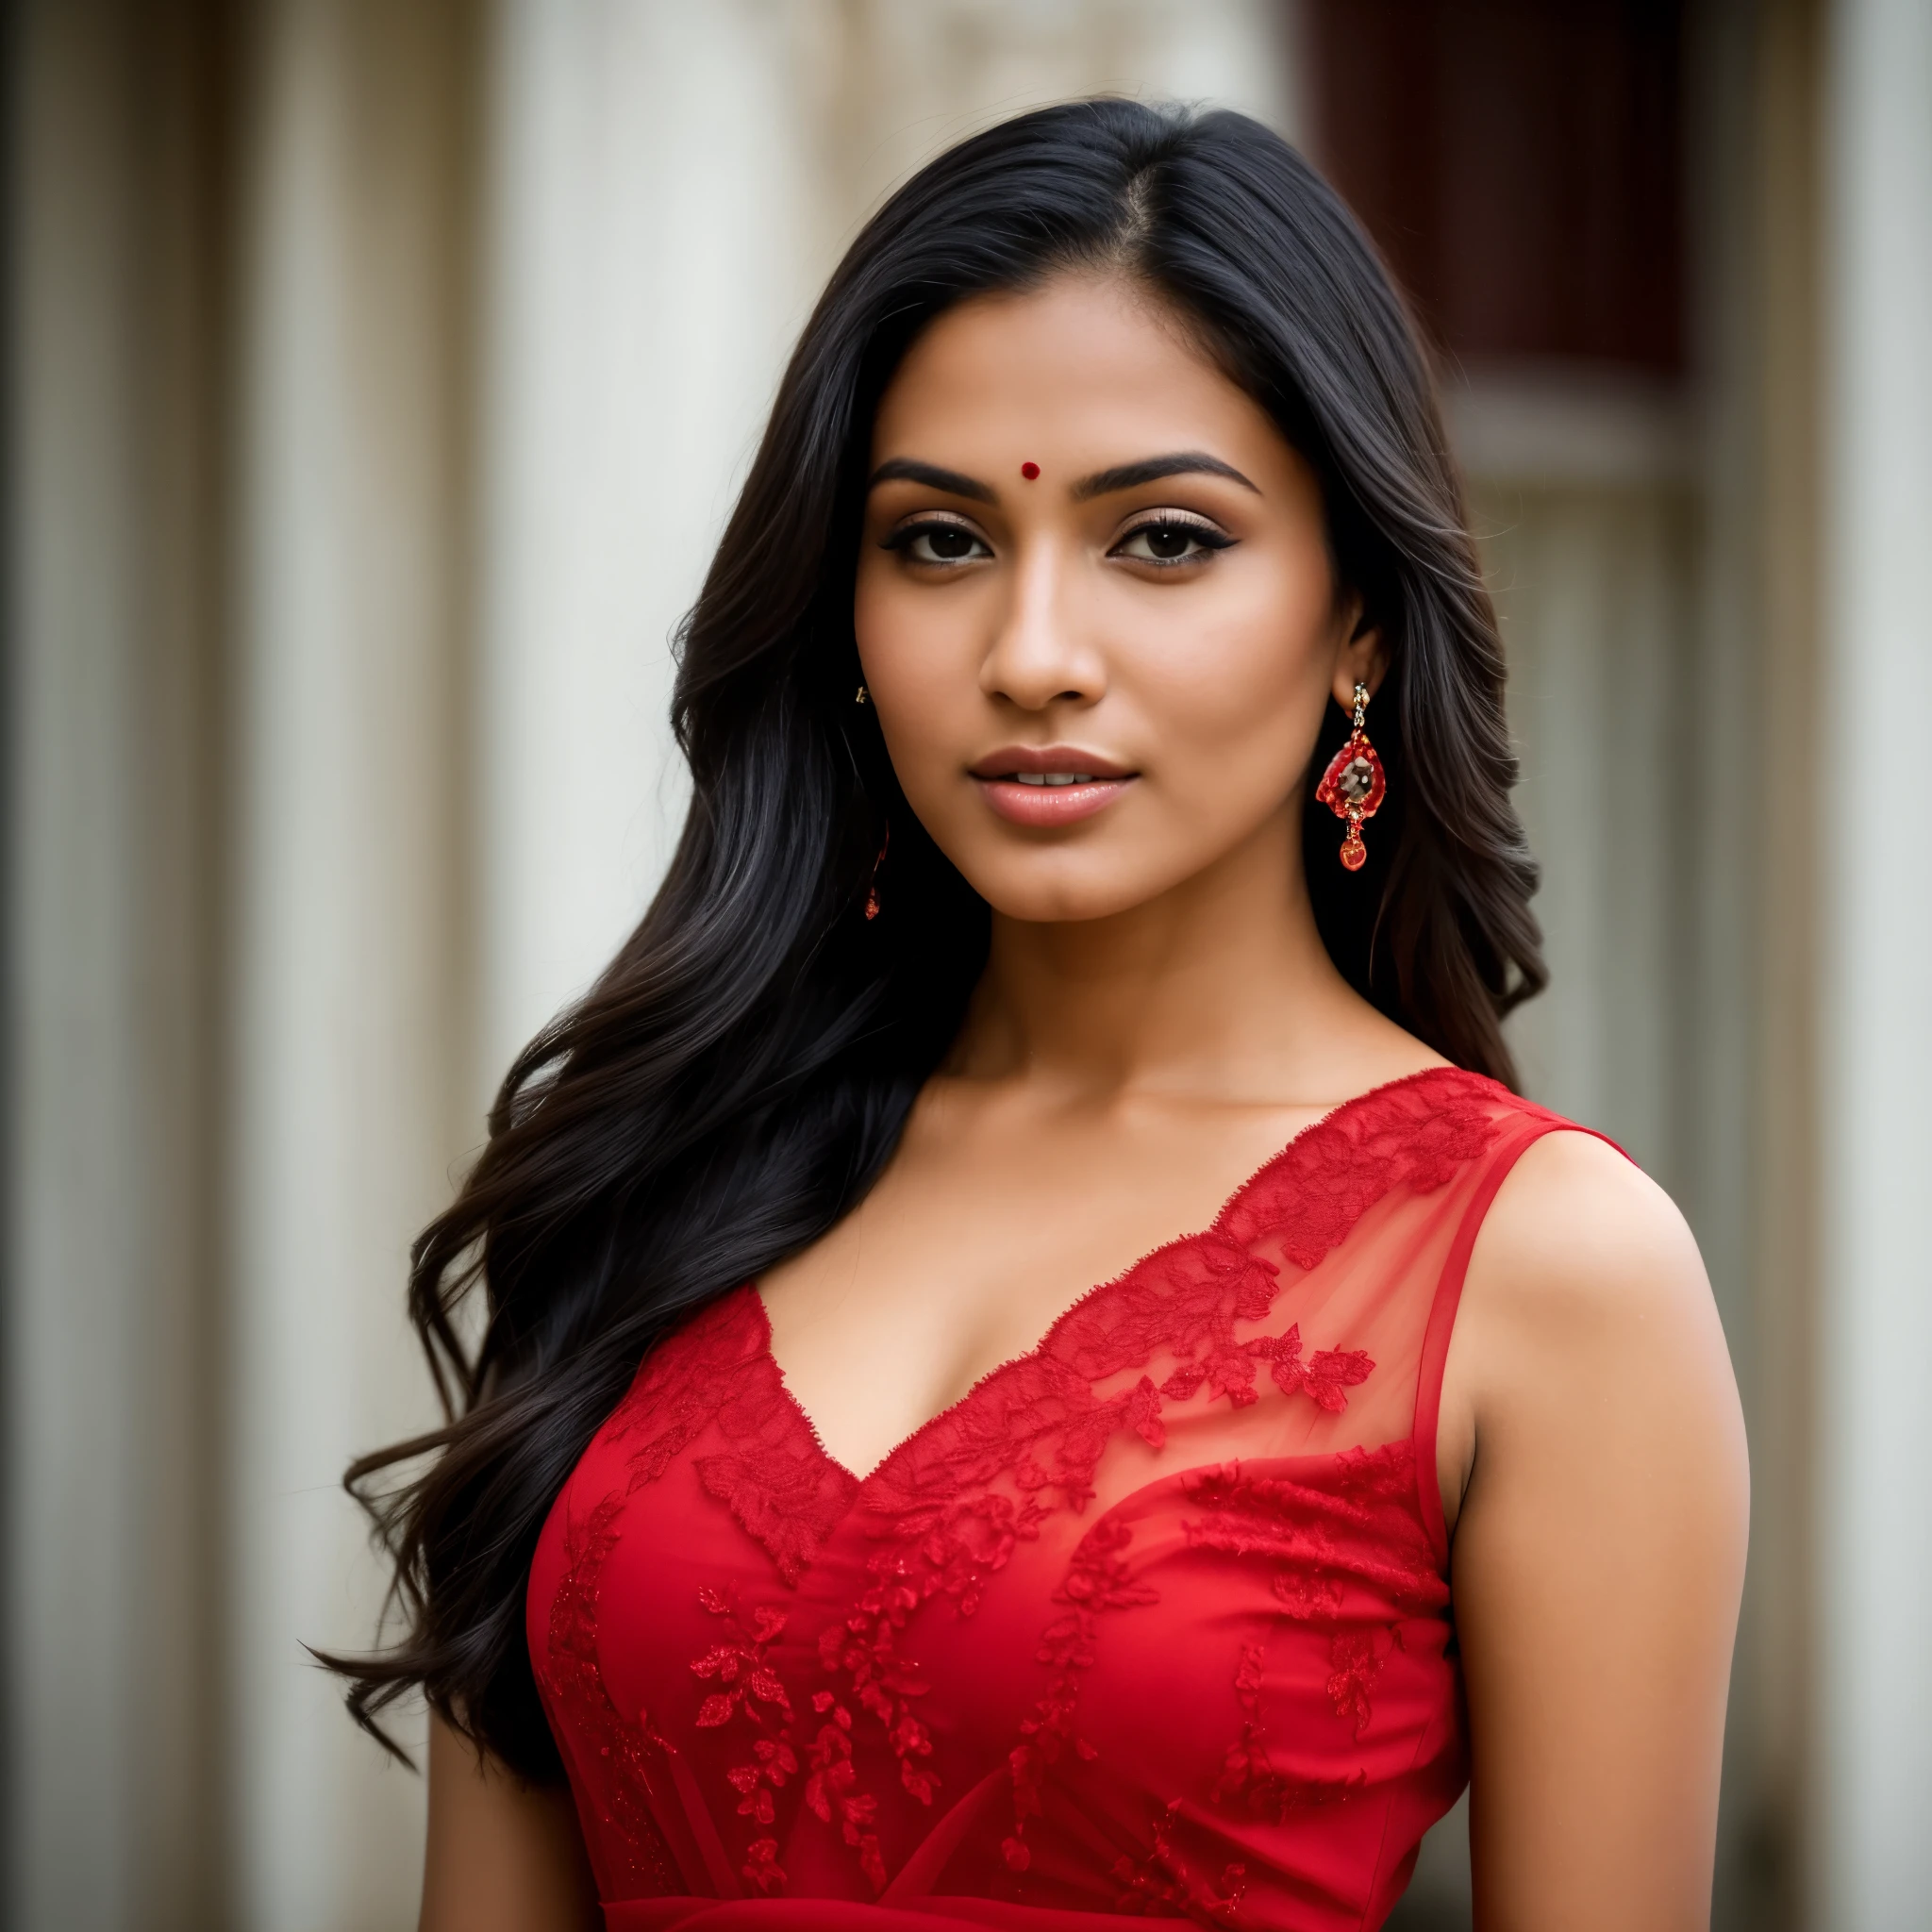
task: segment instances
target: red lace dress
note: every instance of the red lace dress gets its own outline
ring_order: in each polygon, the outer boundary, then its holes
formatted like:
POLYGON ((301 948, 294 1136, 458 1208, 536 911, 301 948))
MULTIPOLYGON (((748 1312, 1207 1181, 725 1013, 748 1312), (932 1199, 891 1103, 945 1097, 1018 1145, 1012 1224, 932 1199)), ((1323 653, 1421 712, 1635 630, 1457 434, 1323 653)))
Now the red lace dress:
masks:
POLYGON ((1083 1927, 1118 1914, 1310 1932, 1378 1926, 1407 1881, 1420 1838, 1465 1784, 1465 1746, 1434 1443, 1441 1371, 1464 1270, 1483 1213, 1518 1155, 1560 1122, 1482 1077, 1439 1069, 1373 1091, 1310 1126, 1236 1193, 1208 1230, 1169 1243, 1061 1314, 1036 1350, 1000 1367, 859 1479, 827 1455, 774 1362, 761 1300, 748 1286, 709 1306, 653 1353, 562 1490, 540 1539, 526 1622, 537 1681, 569 1774, 610 1928, 782 1928, 1083 1927))

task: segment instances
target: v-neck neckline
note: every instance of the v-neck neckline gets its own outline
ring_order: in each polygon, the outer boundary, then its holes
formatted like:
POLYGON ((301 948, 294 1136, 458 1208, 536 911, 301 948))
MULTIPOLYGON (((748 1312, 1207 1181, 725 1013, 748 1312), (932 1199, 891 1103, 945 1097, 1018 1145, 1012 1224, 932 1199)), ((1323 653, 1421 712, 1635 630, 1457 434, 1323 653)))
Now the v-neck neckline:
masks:
POLYGON ((770 1315, 756 1279, 743 1286, 754 1303, 758 1324, 759 1353, 774 1375, 784 1398, 826 1463, 858 1491, 870 1486, 924 1438, 966 1409, 991 1385, 1045 1354, 1065 1325, 1103 1296, 1114 1292, 1148 1264, 1199 1241, 1220 1237, 1245 1199, 1306 1146, 1313 1136, 1332 1127, 1368 1103, 1422 1082, 1451 1075, 1464 1079, 1474 1077, 1450 1063, 1417 1070, 1346 1099, 1309 1122, 1231 1191, 1208 1227, 1178 1235, 1155 1246, 1119 1273, 1089 1288, 1058 1313, 1032 1347, 992 1365, 965 1391, 893 1443, 866 1474, 858 1474, 829 1451, 813 1418, 794 1391, 774 1350, 770 1315))

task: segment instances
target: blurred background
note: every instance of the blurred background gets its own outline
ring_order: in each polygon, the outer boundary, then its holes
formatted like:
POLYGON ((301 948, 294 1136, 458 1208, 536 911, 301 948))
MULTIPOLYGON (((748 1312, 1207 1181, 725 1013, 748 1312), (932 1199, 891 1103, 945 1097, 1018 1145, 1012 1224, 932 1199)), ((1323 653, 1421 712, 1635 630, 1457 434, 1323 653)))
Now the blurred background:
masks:
MULTIPOLYGON (((1517 1026, 1533 1092, 1622 1140, 1677 1196, 1703 1242, 1746 1396, 1757 1481, 1752 1574, 1732 1698, 1716 1907, 1720 1927, 1866 1932, 1932 1924, 1931 1267, 1923 1227, 1932 1160, 1932 885, 1924 724, 1932 703, 1932 0, 18 0, 3 12, 5 1032, 3 1909, 22 1931, 358 1932, 413 1924, 423 1788, 353 1730, 299 1645, 366 1642, 382 1582, 338 1478, 348 1457, 434 1413, 401 1307, 406 1245, 479 1142, 485 1102, 514 1048, 597 970, 651 893, 682 806, 666 731, 669 650, 814 291, 867 211, 924 157, 1033 103, 1105 90, 1238 106, 1307 148, 1367 221, 1433 330, 1505 625, 1554 984, 1517 1026)), ((1432 1835, 1402 1927, 1469 1924, 1461 1815, 1432 1835)))

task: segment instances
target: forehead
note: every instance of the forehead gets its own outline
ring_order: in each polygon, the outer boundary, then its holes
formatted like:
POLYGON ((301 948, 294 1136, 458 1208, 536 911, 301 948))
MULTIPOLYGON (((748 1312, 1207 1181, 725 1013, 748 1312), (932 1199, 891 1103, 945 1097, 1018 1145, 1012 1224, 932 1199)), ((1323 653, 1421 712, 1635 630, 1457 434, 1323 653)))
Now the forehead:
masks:
POLYGON ((1019 457, 1103 461, 1155 449, 1239 446, 1253 459, 1272 445, 1281 460, 1291 460, 1285 442, 1265 412, 1192 341, 1183 322, 1149 293, 1118 276, 1069 274, 1029 291, 974 297, 941 314, 915 341, 883 397, 874 426, 874 459, 900 454, 1000 462, 1024 443, 1019 457))

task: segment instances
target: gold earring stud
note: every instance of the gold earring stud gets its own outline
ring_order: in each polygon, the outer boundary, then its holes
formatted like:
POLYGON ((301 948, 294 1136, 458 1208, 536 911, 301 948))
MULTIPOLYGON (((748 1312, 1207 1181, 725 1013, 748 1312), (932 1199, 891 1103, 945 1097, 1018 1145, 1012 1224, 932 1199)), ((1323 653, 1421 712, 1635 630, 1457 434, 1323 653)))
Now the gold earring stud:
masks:
POLYGON ((857 689, 855 696, 855 704, 863 707, 869 702, 869 695, 866 685, 861 682, 857 689))

